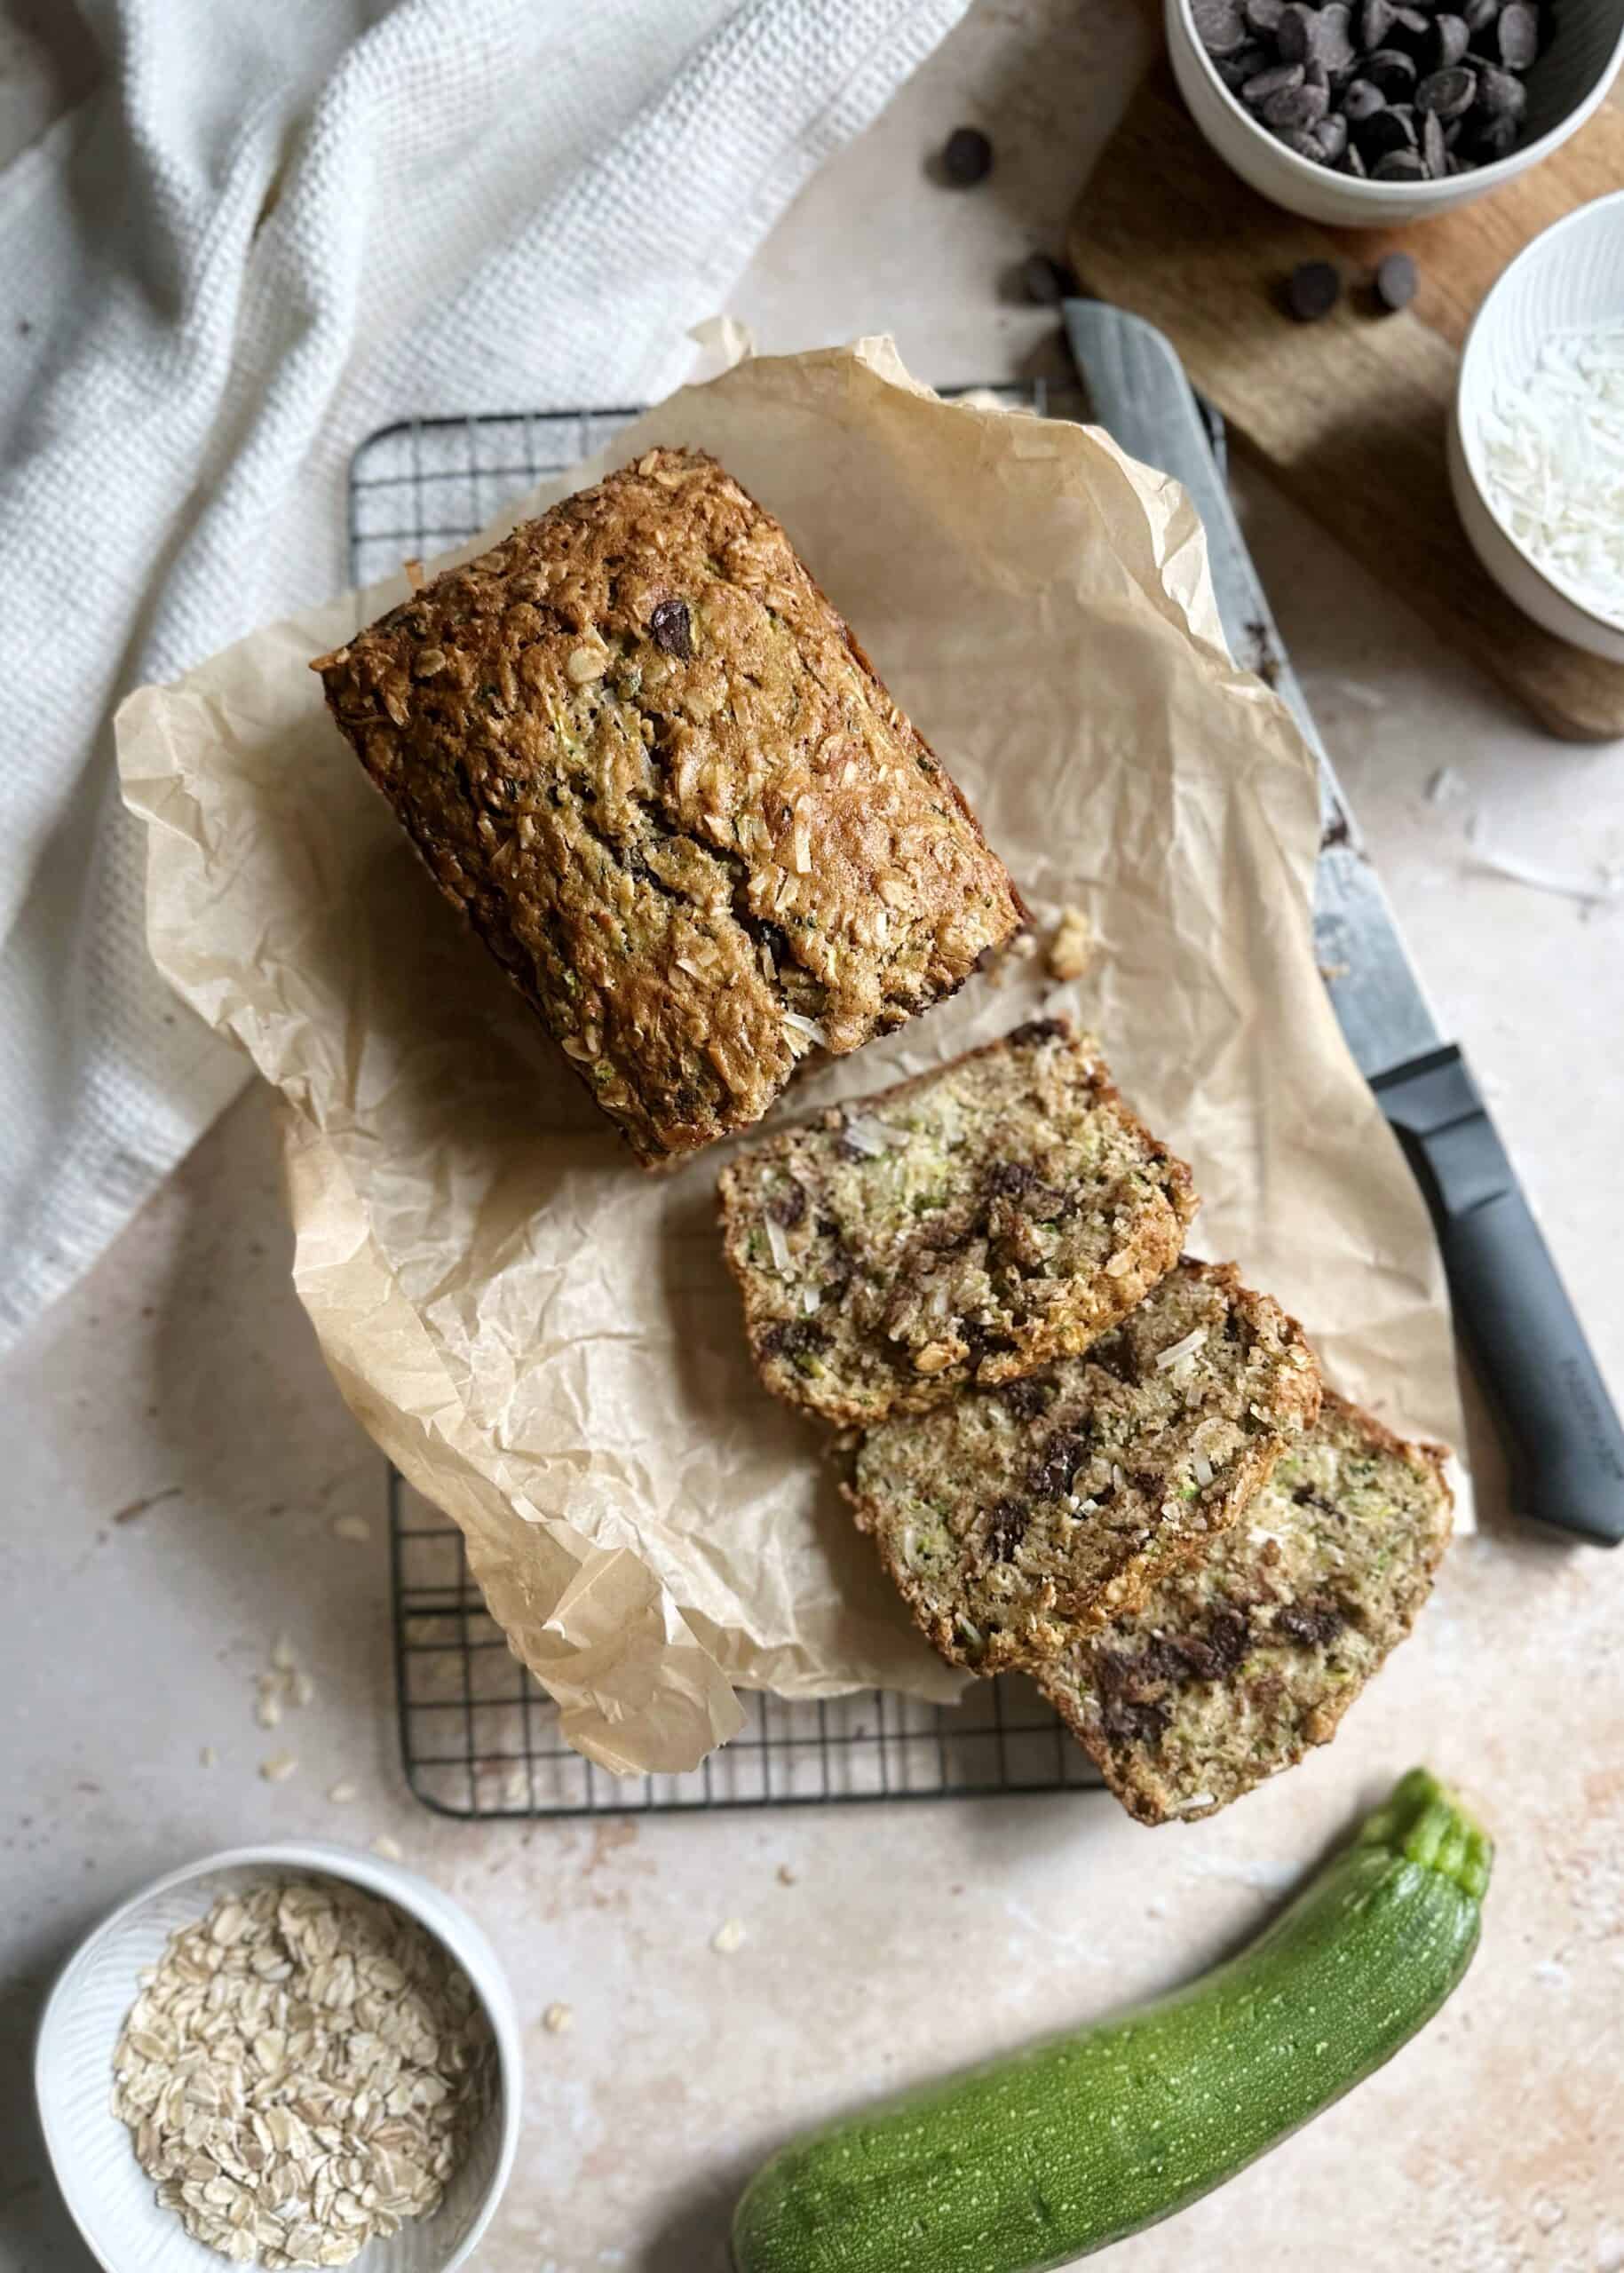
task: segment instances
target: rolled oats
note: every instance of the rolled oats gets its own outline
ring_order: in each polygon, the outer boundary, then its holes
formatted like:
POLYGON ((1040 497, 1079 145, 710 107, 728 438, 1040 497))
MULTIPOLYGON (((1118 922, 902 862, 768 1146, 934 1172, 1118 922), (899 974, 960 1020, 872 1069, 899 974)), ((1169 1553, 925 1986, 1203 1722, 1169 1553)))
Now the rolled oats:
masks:
POLYGON ((273 1881, 218 1901, 203 1919, 173 1935, 158 1965, 145 1971, 115 2055, 114 2111, 129 2126, 139 2161, 191 2235, 232 2261, 273 2268, 347 2265, 370 2240, 435 2210, 495 2088, 495 2048, 487 2021, 464 1974, 421 1926, 388 1904, 332 1881, 273 1881))

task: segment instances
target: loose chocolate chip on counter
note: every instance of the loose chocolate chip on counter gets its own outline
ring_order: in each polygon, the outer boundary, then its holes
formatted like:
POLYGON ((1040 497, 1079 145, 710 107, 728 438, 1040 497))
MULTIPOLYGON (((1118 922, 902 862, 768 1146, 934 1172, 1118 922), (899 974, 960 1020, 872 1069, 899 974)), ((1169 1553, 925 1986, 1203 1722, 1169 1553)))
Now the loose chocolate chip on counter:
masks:
POLYGON ((1341 158, 1348 147, 1348 127, 1346 118, 1339 113, 1333 113, 1319 122, 1311 131, 1325 162, 1334 163, 1341 158))
POLYGON ((1372 279, 1372 289, 1379 306, 1387 313, 1398 313, 1409 305, 1417 291, 1419 280, 1416 265, 1412 256, 1403 251, 1393 251, 1383 256, 1377 265, 1372 279))
POLYGON ((1350 124, 1356 127, 1386 107, 1387 99, 1378 87, 1361 76, 1352 80, 1344 91, 1343 100, 1343 111, 1350 124))
POLYGON ((1324 116, 1327 107, 1328 98, 1325 90, 1306 84, 1272 95, 1262 107, 1261 115, 1265 123, 1278 131, 1295 130, 1306 132, 1324 116))
POLYGON ((1075 297, 1078 287, 1073 273, 1061 263, 1043 253, 1033 252, 1021 265, 1022 283, 1028 297, 1038 305, 1053 305, 1068 297, 1075 297))
POLYGON ((1437 68, 1445 69, 1458 64, 1467 52, 1470 35, 1464 18, 1455 14, 1440 13, 1433 20, 1433 60, 1437 68))
POLYGON ((1536 60, 1539 51, 1539 19, 1536 8, 1525 0, 1510 0, 1499 15, 1495 28, 1500 59, 1509 69, 1525 71, 1536 60))
POLYGON ((685 661, 693 660, 691 619, 687 604, 680 599, 666 599, 656 605, 649 618, 649 631, 656 645, 664 653, 685 661))
POLYGON ((1442 122, 1435 113, 1422 113, 1420 141, 1421 152, 1426 162, 1430 178, 1436 179, 1442 178, 1446 173, 1448 153, 1442 122))
POLYGON ((1413 149, 1396 149, 1388 152, 1378 160, 1372 170, 1372 178, 1380 181, 1421 181, 1428 178, 1427 162, 1420 152, 1413 149))
POLYGON ((1235 0, 1193 0, 1192 12, 1197 35, 1208 53, 1215 57, 1234 51, 1247 41, 1247 23, 1235 0))
POLYGON ((1242 89, 1242 99, 1251 107, 1259 107, 1279 93, 1300 88, 1304 83, 1304 67, 1300 63, 1276 65, 1256 75, 1242 89))
POLYGON ((1446 122, 1460 117, 1470 108, 1477 91, 1477 74, 1467 66, 1454 66, 1431 73, 1419 83, 1415 93, 1416 108, 1446 122))
POLYGON ((1292 271, 1287 283, 1287 301, 1291 314, 1300 322, 1318 321, 1329 314, 1341 295, 1341 280, 1335 266, 1326 259, 1302 261, 1292 271))
POLYGON ((1525 83, 1510 73, 1484 62, 1476 72, 1476 99, 1478 108, 1487 117, 1520 121, 1526 107, 1527 94, 1525 83))
POLYGON ((1418 73, 1414 59, 1401 50, 1387 47, 1367 53, 1360 67, 1361 75, 1377 86, 1390 103, 1406 99, 1415 85, 1418 73))
POLYGON ((981 130, 967 126, 955 129, 948 138, 942 153, 942 166, 947 179, 956 186, 972 186, 986 178, 993 168, 994 154, 990 140, 981 130))

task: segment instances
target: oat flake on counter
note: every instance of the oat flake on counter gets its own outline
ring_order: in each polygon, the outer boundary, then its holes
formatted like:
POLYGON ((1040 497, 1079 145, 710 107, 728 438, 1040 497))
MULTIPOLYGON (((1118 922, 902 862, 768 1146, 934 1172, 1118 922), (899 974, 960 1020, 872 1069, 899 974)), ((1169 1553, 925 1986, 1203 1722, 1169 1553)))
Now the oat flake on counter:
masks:
POLYGON ((395 2233, 403 2219, 432 2214, 489 2101, 495 2053, 487 2021, 464 1974, 421 1926, 384 1902, 330 1881, 269 1881, 242 1896, 223 1896, 202 1920, 174 1934, 130 2012, 115 2055, 114 2111, 131 2129, 138 2159, 190 2235, 234 2261, 273 2268, 348 2265, 372 2237, 395 2233))

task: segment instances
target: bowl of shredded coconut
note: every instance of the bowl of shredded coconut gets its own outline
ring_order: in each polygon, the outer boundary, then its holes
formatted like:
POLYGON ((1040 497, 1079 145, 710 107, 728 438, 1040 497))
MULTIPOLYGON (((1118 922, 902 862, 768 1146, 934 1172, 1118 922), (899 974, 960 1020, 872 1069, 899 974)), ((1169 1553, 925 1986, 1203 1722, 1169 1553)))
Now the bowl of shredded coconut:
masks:
POLYGON ((227 2264, 338 2268, 360 2261, 376 2273, 447 2273, 467 2261, 487 2226, 511 2168, 519 2126, 521 2059, 512 2000, 490 1944, 466 1914, 414 1872, 333 1847, 304 1845, 233 1850, 169 1875, 124 1904, 81 1944, 52 1990, 36 2040, 36 2084, 44 2132, 67 2203, 97 2260, 111 2273, 199 2273, 227 2264))
POLYGON ((1624 661, 1624 189, 1582 206, 1542 233, 1509 265, 1484 302, 1465 345, 1450 437, 1450 473, 1456 503, 1473 547, 1495 582, 1525 613, 1558 638, 1611 660, 1624 661))

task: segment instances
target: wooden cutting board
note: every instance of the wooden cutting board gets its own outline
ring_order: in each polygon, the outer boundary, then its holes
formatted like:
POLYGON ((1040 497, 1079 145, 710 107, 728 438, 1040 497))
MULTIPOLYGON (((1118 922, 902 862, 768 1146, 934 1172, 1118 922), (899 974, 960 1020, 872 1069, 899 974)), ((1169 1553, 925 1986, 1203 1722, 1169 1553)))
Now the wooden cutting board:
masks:
POLYGON ((1479 305, 1509 259, 1542 228, 1577 205, 1624 184, 1624 113, 1606 104, 1571 143, 1514 183, 1456 213, 1403 230, 1332 231, 1282 212, 1247 188, 1208 147, 1186 115, 1164 60, 1144 82, 1083 194, 1071 225, 1070 259, 1084 289, 1143 316, 1169 336, 1197 386, 1220 408, 1239 445, 1264 463, 1295 502, 1559 736, 1586 741, 1624 736, 1624 669, 1554 639, 1516 610, 1477 564, 1458 520, 1447 483, 1445 443, 1462 341, 1479 305), (1383 252, 1401 246, 1414 254, 1422 281, 1417 297, 1401 315, 1378 317, 1359 287, 1320 324, 1295 324, 1280 305, 1281 282, 1301 259, 1333 258, 1351 287, 1383 252))

